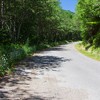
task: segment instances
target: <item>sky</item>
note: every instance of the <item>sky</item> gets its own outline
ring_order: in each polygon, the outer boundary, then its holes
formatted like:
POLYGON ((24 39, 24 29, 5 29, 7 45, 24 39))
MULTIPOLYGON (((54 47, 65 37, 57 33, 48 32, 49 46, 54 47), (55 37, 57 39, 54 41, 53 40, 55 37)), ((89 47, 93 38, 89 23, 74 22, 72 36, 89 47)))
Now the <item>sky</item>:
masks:
POLYGON ((78 0, 60 0, 61 4, 61 7, 65 10, 69 10, 73 12, 75 12, 75 7, 77 3, 78 0))

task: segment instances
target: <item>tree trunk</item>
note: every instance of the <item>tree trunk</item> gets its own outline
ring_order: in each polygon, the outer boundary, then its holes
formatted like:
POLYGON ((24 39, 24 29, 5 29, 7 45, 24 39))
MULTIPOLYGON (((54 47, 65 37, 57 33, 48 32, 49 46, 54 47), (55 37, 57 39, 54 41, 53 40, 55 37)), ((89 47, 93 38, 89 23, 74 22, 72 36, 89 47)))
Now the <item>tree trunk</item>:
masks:
POLYGON ((1 0, 1 10, 0 8, 1 12, 1 27, 3 30, 4 24, 4 0, 1 0))

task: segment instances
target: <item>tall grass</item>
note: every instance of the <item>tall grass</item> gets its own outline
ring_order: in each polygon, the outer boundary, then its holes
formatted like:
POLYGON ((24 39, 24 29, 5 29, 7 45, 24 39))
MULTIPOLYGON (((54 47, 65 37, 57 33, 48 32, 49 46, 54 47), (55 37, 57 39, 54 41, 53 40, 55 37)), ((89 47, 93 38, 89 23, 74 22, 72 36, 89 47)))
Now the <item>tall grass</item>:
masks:
POLYGON ((17 62, 24 58, 25 57, 33 51, 37 51, 36 50, 35 46, 31 47, 30 47, 27 45, 26 44, 21 46, 22 45, 15 44, 17 45, 14 44, 7 46, 0 46, 0 76, 5 76, 3 75, 8 74, 13 71, 10 70, 13 70, 13 65, 17 62))

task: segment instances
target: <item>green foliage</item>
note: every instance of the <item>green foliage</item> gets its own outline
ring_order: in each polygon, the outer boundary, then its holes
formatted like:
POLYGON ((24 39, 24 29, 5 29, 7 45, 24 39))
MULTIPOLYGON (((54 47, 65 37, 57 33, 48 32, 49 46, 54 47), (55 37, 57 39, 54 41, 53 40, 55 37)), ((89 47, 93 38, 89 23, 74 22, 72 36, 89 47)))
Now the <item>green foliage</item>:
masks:
POLYGON ((3 75, 11 72, 10 71, 10 70, 14 64, 18 61, 31 53, 36 51, 39 50, 60 44, 65 43, 65 41, 76 40, 80 39, 80 33, 78 24, 76 24, 76 18, 73 16, 75 15, 73 12, 64 10, 60 7, 60 3, 59 0, 1 0, 0 3, 0 74, 3 75))
POLYGON ((93 41, 93 45, 97 46, 95 47, 100 47, 100 33, 97 33, 97 35, 95 35, 95 37, 93 41))
POLYGON ((52 1, 46 0, 42 0, 44 1, 38 0, 23 0, 16 0, 12 1, 6 0, 7 1, 3 1, 4 4, 3 9, 1 6, 0 10, 5 9, 0 15, 2 19, 1 19, 0 23, 1 27, 0 28, 0 36, 1 44, 4 43, 8 44, 13 43, 25 44, 27 40, 28 39, 29 39, 29 43, 33 45, 40 44, 41 44, 41 40, 44 43, 49 42, 47 43, 52 42, 59 41, 67 39, 73 39, 74 36, 69 34, 73 34, 78 35, 76 34, 77 32, 75 27, 74 29, 73 23, 73 19, 74 13, 72 12, 63 10, 60 6, 60 4, 59 0, 50 0, 52 1))
POLYGON ((14 47, 15 46, 3 46, 1 47, 0 48, 1 49, 0 56, 0 76, 3 76, 5 74, 9 74, 10 70, 12 70, 13 63, 14 65, 15 63, 15 62, 20 60, 24 57, 26 56, 26 55, 23 49, 14 47))
POLYGON ((82 33, 82 37, 84 42, 86 43, 90 43, 91 45, 100 46, 100 33, 99 35, 100 31, 100 1, 98 0, 78 0, 77 8, 76 12, 76 16, 80 24, 80 27, 79 28, 82 33))
POLYGON ((94 25, 100 24, 100 22, 87 22, 87 24, 91 25, 96 24, 94 25))

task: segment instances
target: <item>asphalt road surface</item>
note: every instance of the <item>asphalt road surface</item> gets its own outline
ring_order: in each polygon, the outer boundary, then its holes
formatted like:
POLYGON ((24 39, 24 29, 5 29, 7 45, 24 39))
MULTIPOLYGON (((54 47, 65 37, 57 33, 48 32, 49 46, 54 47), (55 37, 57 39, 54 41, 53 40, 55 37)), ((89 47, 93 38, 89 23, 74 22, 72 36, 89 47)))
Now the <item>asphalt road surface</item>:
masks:
POLYGON ((74 46, 77 43, 69 43, 71 44, 62 45, 58 47, 53 48, 37 53, 32 56, 27 58, 22 61, 17 65, 16 66, 16 70, 15 74, 12 75, 8 77, 8 76, 0 80, 0 100, 4 99, 4 100, 8 99, 6 100, 100 100, 100 62, 98 61, 96 61, 83 55, 76 50, 74 46))

